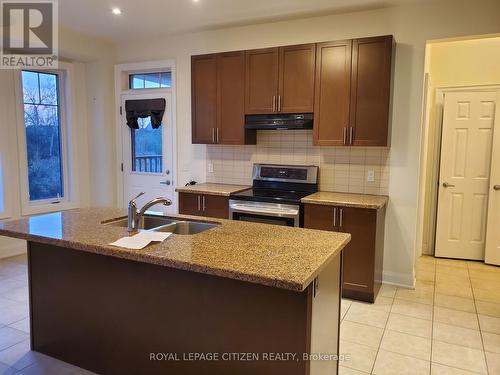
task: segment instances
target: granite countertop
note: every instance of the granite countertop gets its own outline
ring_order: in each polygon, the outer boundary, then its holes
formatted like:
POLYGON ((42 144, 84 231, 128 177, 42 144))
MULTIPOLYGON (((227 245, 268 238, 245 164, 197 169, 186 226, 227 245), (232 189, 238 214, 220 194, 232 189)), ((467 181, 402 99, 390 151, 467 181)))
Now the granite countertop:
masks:
POLYGON ((232 193, 234 193, 249 189, 252 186, 235 185, 227 184, 205 183, 201 183, 201 184, 179 187, 176 188, 176 192, 183 192, 214 195, 228 196, 232 193))
POLYGON ((219 219, 209 221, 205 218, 182 215, 167 215, 174 219, 203 221, 220 223, 218 227, 193 235, 179 235, 173 234, 162 243, 153 243, 141 250, 133 250, 107 245, 128 234, 126 228, 101 224, 112 219, 127 217, 123 209, 103 208, 88 208, 71 210, 7 221, 0 222, 0 235, 80 250, 98 254, 224 277, 296 291, 303 291, 321 271, 345 246, 350 240, 350 234, 219 219))
POLYGON ((303 203, 327 205, 334 205, 339 206, 360 208, 379 209, 385 207, 388 201, 388 197, 384 195, 372 195, 348 193, 332 192, 318 192, 305 197, 300 201, 303 203))

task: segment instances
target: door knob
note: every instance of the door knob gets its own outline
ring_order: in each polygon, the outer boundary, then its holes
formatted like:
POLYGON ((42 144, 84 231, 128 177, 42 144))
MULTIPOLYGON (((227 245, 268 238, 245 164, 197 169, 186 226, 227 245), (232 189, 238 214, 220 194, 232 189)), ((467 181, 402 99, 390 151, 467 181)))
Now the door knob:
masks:
POLYGON ((171 181, 170 180, 167 180, 165 181, 159 183, 162 184, 169 186, 171 183, 171 181))
POLYGON ((495 185, 494 184, 493 189, 497 191, 500 190, 500 185, 495 185))
POLYGON ((445 182, 441 185, 445 188, 451 187, 455 187, 455 185, 447 183, 448 182, 445 182))

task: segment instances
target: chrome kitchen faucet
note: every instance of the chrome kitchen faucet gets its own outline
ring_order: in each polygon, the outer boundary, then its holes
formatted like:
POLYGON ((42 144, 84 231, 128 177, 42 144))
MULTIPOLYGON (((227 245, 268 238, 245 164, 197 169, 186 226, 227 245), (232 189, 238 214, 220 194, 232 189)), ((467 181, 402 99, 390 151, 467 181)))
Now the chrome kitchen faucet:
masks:
POLYGON ((137 206, 136 201, 139 197, 145 194, 145 192, 141 192, 129 202, 128 211, 128 228, 129 232, 139 229, 140 220, 141 220, 144 214, 148 209, 157 204, 162 204, 169 207, 172 203, 170 199, 161 197, 156 198, 148 202, 139 210, 137 206))

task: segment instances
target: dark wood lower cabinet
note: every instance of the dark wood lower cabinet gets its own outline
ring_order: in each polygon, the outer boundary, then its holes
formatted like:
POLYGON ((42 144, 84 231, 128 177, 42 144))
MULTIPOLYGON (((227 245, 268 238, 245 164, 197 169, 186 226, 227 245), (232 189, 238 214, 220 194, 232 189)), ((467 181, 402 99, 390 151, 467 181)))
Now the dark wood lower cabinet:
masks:
POLYGON ((229 215, 229 198, 225 196, 193 193, 183 193, 179 193, 179 213, 187 215, 211 217, 216 218, 228 219, 229 215))
POLYGON ((306 204, 304 214, 304 224, 305 228, 345 232, 352 235, 351 241, 344 250, 343 263, 343 279, 342 294, 345 297, 370 302, 374 302, 382 281, 385 210, 386 209, 373 209, 342 207, 322 205, 306 204))
POLYGON ((28 242, 28 262, 30 301, 31 349, 97 373, 111 375, 160 374, 193 375, 231 375, 238 374, 287 375, 338 374, 337 360, 309 360, 309 354, 338 354, 340 310, 340 292, 341 254, 337 255, 319 275, 320 280, 315 294, 312 282, 302 293, 248 282, 177 269, 34 242, 28 242))

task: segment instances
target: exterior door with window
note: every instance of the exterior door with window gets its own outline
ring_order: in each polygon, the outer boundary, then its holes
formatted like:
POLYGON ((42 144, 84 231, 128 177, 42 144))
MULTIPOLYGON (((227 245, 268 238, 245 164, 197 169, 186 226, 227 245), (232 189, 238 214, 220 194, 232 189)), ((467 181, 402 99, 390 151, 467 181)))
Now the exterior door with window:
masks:
POLYGON ((173 214, 176 210, 176 203, 174 199, 173 162, 173 135, 172 112, 172 99, 170 93, 132 93, 122 95, 122 104, 123 112, 122 116, 123 174, 124 207, 128 206, 129 201, 142 192, 146 193, 137 200, 138 207, 142 207, 146 202, 158 197, 163 197, 171 199, 173 203, 170 207, 160 206, 155 206, 151 209, 173 214), (156 129, 152 128, 150 117, 138 119, 139 129, 130 129, 126 123, 125 100, 151 99, 163 97, 166 101, 166 106, 161 127, 156 129))

